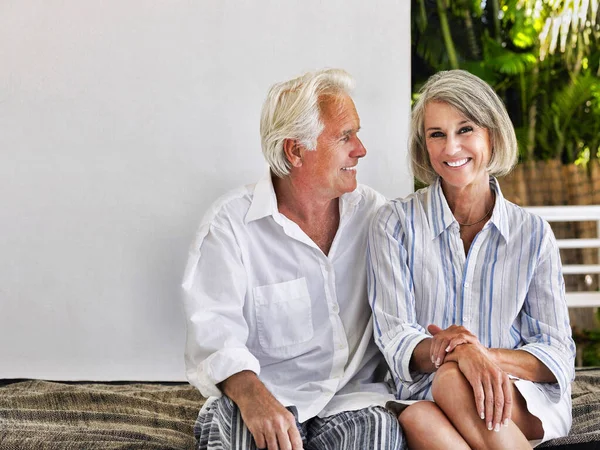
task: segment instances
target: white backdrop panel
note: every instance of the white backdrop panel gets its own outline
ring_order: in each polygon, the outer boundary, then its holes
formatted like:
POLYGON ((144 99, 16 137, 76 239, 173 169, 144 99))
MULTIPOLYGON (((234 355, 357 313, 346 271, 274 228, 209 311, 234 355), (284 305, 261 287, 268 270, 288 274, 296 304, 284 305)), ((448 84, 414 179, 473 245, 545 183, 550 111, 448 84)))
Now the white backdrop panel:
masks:
POLYGON ((264 171, 258 128, 260 107, 271 83, 322 67, 343 67, 356 77, 355 99, 362 123, 361 137, 369 153, 359 166, 359 180, 392 197, 409 193, 413 185, 406 168, 406 138, 410 93, 410 43, 409 2, 402 0, 343 0, 241 1, 237 0, 161 1, 4 0, 0 5, 0 288, 0 378, 40 378, 62 380, 182 380, 184 327, 179 288, 188 248, 204 210, 217 196, 238 185, 254 182, 264 171))

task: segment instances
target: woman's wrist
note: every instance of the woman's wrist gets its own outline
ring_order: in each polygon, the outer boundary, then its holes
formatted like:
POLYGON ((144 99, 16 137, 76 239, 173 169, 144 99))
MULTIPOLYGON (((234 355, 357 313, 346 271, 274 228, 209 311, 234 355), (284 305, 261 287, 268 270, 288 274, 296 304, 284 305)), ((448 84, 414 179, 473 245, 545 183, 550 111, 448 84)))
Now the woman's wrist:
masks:
POLYGON ((483 352, 492 362, 496 363, 496 358, 494 353, 492 350, 485 347, 479 343, 474 344, 472 343, 465 343, 459 345, 455 347, 453 351, 447 354, 445 360, 447 362, 454 362, 458 363, 461 358, 469 354, 473 355, 473 352, 483 352))

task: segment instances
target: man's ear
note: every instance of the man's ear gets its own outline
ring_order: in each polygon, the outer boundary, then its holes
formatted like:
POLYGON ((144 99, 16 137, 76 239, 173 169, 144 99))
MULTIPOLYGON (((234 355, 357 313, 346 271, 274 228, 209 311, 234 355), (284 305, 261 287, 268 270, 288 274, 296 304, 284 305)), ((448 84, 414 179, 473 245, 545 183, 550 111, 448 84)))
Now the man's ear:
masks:
POLYGON ((286 158, 290 163, 292 167, 298 167, 302 166, 302 159, 304 148, 297 140, 293 139, 285 139, 283 144, 283 148, 286 158))

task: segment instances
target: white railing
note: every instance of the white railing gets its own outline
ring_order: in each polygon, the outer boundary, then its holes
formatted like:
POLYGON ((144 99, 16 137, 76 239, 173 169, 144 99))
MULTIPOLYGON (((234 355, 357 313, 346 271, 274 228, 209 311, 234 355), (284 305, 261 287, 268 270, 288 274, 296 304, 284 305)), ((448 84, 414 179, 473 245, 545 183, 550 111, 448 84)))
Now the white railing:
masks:
MULTIPOLYGON (((598 231, 596 235, 600 237, 600 205, 590 205, 588 206, 560 206, 526 207, 525 209, 540 216, 552 224, 552 222, 564 222, 595 221, 598 231)), ((570 307, 600 307, 600 291, 593 292, 566 292, 567 305, 570 307)), ((580 239, 557 239, 558 246, 562 249, 593 248, 600 249, 600 238, 594 239, 584 238, 580 239)), ((577 264, 575 265, 563 265, 563 274, 600 274, 600 264, 577 264)))

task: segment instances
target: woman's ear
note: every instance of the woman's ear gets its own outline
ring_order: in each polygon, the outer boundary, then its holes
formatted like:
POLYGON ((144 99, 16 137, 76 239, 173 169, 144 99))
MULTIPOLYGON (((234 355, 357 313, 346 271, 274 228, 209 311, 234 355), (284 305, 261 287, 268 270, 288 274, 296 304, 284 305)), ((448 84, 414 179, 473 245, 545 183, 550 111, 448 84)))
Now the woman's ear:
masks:
POLYGON ((302 145, 297 140, 293 139, 285 139, 283 145, 283 149, 286 157, 292 167, 298 167, 302 166, 302 158, 304 149, 302 145))

